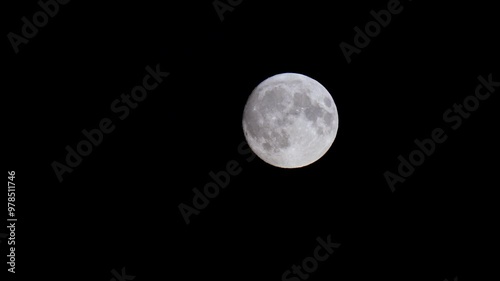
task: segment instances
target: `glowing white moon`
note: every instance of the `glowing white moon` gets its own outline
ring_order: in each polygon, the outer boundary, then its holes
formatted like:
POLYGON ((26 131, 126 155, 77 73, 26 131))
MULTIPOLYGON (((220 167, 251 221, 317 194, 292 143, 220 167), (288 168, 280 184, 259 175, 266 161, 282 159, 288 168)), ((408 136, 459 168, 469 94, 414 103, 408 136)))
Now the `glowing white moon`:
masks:
POLYGON ((247 101, 243 116, 243 128, 246 139, 251 149, 264 161, 272 165, 283 168, 296 168, 308 165, 316 161, 326 153, 334 142, 338 128, 338 115, 336 106, 329 92, 317 81, 304 75, 293 73, 283 73, 271 77, 265 80, 254 89, 247 101))

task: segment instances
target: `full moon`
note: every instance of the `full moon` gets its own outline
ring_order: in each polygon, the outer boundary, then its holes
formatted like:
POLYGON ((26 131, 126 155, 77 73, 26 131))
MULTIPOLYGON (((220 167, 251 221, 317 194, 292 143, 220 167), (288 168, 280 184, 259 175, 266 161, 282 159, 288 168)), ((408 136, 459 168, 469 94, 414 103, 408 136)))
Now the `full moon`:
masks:
POLYGON ((329 149, 333 143, 338 129, 338 115, 336 106, 332 97, 325 87, 315 80, 302 74, 290 73, 282 73, 266 79, 255 88, 249 97, 244 109, 242 124, 245 137, 250 147, 256 155, 264 161, 274 166, 284 168, 297 168, 306 166, 320 159, 329 149))

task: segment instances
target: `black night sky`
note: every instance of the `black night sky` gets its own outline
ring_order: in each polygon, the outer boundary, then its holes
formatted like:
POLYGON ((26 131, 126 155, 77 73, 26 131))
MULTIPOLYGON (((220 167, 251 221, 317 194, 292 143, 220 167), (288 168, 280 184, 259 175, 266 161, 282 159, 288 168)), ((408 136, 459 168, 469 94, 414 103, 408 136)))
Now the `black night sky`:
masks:
POLYGON ((493 277, 496 268, 490 258, 494 236, 498 159, 498 96, 500 85, 497 10, 487 1, 443 3, 416 0, 338 1, 256 1, 244 0, 172 1, 102 1, 32 0, 6 4, 4 16, 4 99, 7 121, 4 131, 7 171, 15 171, 15 238, 8 227, 0 229, 0 248, 4 266, 1 280, 135 280, 416 280, 481 280, 493 277), (241 124, 244 105, 253 89, 266 78, 284 72, 302 73, 318 81, 331 93, 339 113, 339 129, 334 143, 324 157, 302 169, 283 169, 272 166, 253 155, 246 144, 241 124), (210 174, 229 174, 225 186, 199 210, 194 205, 195 191, 214 181, 210 174), (15 240, 15 273, 9 272, 10 243, 15 240), (130 94, 145 83, 150 88, 135 101, 130 94), (178 206, 190 206, 189 225, 178 206), (328 240, 335 244, 335 249, 317 246, 328 240), (91 144, 91 152, 82 148, 81 141, 91 144), (318 262, 316 248, 326 259, 318 262), (228 167, 239 171, 230 176, 228 167))

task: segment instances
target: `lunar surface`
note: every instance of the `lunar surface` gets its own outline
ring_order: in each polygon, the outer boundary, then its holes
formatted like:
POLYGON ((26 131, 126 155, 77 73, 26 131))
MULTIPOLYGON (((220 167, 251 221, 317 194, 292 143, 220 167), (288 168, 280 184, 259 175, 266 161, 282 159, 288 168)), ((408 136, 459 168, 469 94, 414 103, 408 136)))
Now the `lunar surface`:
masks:
POLYGON ((272 165, 283 168, 297 168, 309 165, 322 157, 329 149, 333 143, 338 129, 338 115, 336 106, 329 92, 317 81, 304 75, 293 73, 283 73, 271 77, 265 80, 256 87, 249 97, 244 110, 242 123, 245 136, 250 147, 260 159, 272 165))

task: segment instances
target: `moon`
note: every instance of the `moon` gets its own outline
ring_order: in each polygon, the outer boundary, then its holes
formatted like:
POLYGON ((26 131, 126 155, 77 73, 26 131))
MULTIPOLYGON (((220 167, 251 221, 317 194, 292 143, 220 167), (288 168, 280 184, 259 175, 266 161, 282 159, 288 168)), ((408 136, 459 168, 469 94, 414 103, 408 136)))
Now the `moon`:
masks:
POLYGON ((315 80, 305 75, 294 73, 283 73, 272 76, 260 83, 252 92, 248 99, 244 109, 242 124, 245 137, 252 151, 265 162, 280 168, 297 168, 306 166, 318 160, 329 150, 335 139, 338 128, 338 115, 336 106, 332 97, 325 87, 315 80))

